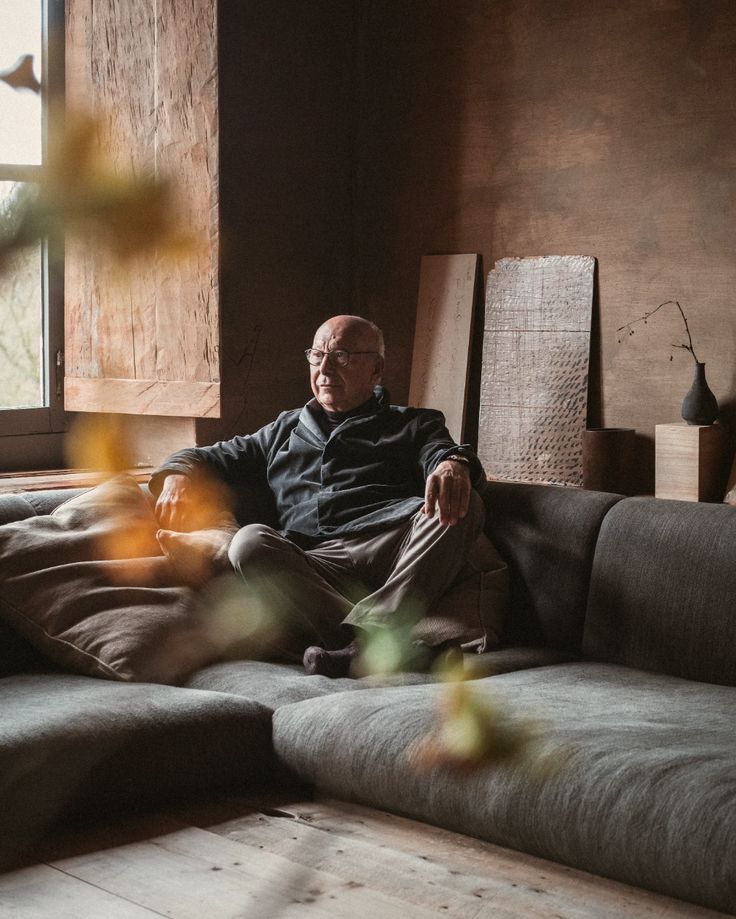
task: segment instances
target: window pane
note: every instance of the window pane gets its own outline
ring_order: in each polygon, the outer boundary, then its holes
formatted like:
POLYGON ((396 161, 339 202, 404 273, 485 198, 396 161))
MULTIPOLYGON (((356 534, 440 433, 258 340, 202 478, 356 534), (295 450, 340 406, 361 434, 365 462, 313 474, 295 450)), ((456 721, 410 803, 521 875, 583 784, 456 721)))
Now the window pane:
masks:
MULTIPOLYGON (((15 90, 0 80, 0 163, 11 164, 40 164, 42 148, 42 120, 40 96, 27 89, 15 90)), ((41 0, 0 0, 0 71, 8 71, 23 55, 30 54, 34 57, 34 72, 37 79, 41 77, 42 46, 41 0)))
MULTIPOLYGON (((43 337, 42 245, 38 244, 24 248, 4 259, 0 276, 0 409, 38 407, 45 405, 42 367, 43 337)), ((13 223, 13 206, 21 194, 29 192, 33 187, 11 182, 0 182, 0 235, 13 223)))

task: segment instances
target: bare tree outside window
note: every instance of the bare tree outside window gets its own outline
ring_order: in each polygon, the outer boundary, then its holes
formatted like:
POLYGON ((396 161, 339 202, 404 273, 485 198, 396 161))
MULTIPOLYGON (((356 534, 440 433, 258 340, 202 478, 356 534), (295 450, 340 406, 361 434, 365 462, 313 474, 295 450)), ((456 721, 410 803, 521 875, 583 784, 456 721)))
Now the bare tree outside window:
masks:
MULTIPOLYGON (((0 70, 5 76, 0 85, 0 237, 12 237, 25 199, 35 193, 35 186, 26 180, 42 166, 43 132, 42 100, 38 91, 39 83, 35 71, 40 70, 43 53, 43 6, 40 0, 4 0, 0 6, 0 70)), ((0 282, 0 410, 43 407, 46 403, 44 372, 44 254, 42 241, 11 253, 4 258, 0 282)))

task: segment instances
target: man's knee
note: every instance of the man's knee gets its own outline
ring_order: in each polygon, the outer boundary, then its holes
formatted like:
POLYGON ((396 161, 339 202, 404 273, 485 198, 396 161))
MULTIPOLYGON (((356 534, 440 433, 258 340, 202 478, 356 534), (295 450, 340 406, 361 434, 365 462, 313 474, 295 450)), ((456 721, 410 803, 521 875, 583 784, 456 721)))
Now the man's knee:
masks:
POLYGON ((261 569, 273 559, 275 552, 285 540, 273 529, 263 524, 248 524, 241 528, 233 539, 228 552, 228 558, 233 568, 237 571, 241 571, 247 568, 257 568, 261 569))

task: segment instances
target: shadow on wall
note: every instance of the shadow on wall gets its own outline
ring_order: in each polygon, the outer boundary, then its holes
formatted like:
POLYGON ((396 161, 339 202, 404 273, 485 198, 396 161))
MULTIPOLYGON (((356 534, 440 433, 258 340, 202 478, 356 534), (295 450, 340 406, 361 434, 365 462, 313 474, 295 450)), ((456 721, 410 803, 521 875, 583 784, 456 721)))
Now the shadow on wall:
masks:
MULTIPOLYGON (((506 3, 483 5, 465 0, 450 4, 431 0, 412 0, 398 4, 385 0, 358 4, 354 140, 354 178, 355 236, 354 309, 383 325, 389 348, 387 384, 396 403, 408 398, 421 255, 427 254, 484 253, 492 246, 488 231, 483 192, 469 194, 469 171, 476 170, 476 155, 470 165, 464 153, 492 131, 495 136, 504 135, 503 114, 486 102, 480 103, 487 116, 477 117, 479 84, 472 71, 474 37, 488 31, 486 20, 495 20, 493 45, 499 56, 512 54, 503 38, 506 3)), ((495 154, 490 145, 482 155, 484 184, 495 154)), ((494 97, 503 93, 503 85, 494 88, 494 97)))

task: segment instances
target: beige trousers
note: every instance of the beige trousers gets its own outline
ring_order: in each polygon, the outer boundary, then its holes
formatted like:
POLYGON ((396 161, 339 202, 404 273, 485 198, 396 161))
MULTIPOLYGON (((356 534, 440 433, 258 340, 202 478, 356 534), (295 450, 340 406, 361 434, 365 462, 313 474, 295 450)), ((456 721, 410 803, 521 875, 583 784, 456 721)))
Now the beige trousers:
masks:
POLYGON ((473 490, 468 514, 453 527, 441 526, 436 516, 428 519, 420 510, 403 524, 378 534, 325 541, 305 551, 268 526, 253 523, 239 530, 230 546, 229 559, 246 588, 246 608, 266 623, 272 637, 263 642, 256 655, 299 661, 308 645, 318 645, 332 650, 345 646, 354 635, 352 627, 365 628, 416 623, 444 593, 460 571, 484 524, 484 505, 473 490))

